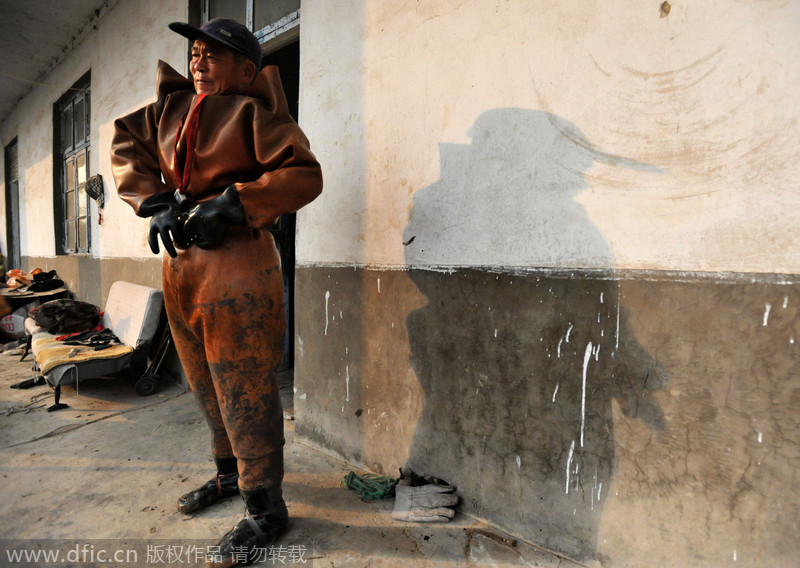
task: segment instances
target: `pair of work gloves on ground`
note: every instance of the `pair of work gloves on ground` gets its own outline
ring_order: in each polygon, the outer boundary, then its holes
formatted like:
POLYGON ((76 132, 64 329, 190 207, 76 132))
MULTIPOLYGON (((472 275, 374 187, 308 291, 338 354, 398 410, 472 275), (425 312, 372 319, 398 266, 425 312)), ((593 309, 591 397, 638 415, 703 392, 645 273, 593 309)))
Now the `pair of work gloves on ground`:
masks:
POLYGON ((396 520, 416 522, 445 522, 453 518, 455 512, 453 508, 458 502, 458 497, 454 494, 455 488, 451 485, 441 480, 428 476, 423 477, 406 468, 401 468, 401 476, 395 488, 395 499, 394 508, 391 514, 392 518, 396 520))
POLYGON ((246 217, 235 186, 230 185, 221 194, 208 200, 200 202, 193 202, 187 199, 179 201, 175 194, 167 192, 154 195, 142 202, 138 212, 141 217, 151 217, 148 239, 149 246, 154 254, 159 254, 159 237, 167 253, 173 257, 178 256, 174 245, 185 250, 194 244, 203 249, 210 249, 215 247, 221 242, 230 226, 245 225, 246 217))

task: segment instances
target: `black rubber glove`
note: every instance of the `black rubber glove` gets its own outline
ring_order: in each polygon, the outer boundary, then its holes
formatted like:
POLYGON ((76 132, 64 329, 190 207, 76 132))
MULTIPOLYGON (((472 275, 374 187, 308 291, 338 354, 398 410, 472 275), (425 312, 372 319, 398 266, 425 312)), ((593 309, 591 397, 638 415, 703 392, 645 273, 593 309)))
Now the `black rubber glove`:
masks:
POLYGON ((173 193, 165 192, 151 196, 140 204, 138 214, 143 217, 151 217, 148 239, 148 243, 154 255, 159 253, 158 237, 160 236, 165 250, 172 258, 178 256, 173 242, 183 249, 188 248, 191 244, 184 231, 184 223, 181 217, 182 211, 173 193))
POLYGON ((246 215, 235 186, 231 185, 227 187, 223 193, 211 199, 199 203, 187 211, 185 216, 184 233, 199 247, 203 249, 211 249, 218 245, 224 237, 229 227, 234 226, 242 226, 246 224, 246 215))

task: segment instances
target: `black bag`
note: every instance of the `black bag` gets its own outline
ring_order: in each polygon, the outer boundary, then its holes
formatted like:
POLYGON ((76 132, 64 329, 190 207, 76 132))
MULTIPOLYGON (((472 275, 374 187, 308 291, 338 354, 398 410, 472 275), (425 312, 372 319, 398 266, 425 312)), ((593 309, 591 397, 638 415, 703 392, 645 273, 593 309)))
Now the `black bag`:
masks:
POLYGON ((97 326, 100 321, 100 309, 95 305, 85 302, 69 299, 58 299, 50 301, 30 310, 29 314, 39 326, 45 328, 50 334, 66 334, 80 332, 92 329, 97 326))

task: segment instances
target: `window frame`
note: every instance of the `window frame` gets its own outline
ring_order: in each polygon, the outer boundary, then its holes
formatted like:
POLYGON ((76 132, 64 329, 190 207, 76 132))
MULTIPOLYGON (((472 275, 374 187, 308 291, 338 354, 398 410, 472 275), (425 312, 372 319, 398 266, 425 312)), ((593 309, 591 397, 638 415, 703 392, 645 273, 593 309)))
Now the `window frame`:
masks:
MULTIPOLYGON (((280 42, 286 39, 290 41, 294 40, 299 31, 300 17, 301 8, 299 8, 275 22, 256 30, 253 29, 254 23, 255 0, 242 0, 245 4, 246 21, 242 22, 251 30, 262 45, 262 49, 270 44, 280 42)), ((210 6, 212 0, 201 0, 201 16, 203 22, 208 22, 211 11, 210 6)))
POLYGON ((86 254, 91 253, 91 199, 85 192, 85 183, 90 178, 91 161, 91 71, 83 76, 54 103, 53 114, 54 134, 53 138, 54 152, 53 184, 54 192, 54 215, 57 255, 86 254), (81 109, 81 117, 77 119, 76 114, 77 109, 81 109), (79 138, 81 128, 83 136, 79 138))

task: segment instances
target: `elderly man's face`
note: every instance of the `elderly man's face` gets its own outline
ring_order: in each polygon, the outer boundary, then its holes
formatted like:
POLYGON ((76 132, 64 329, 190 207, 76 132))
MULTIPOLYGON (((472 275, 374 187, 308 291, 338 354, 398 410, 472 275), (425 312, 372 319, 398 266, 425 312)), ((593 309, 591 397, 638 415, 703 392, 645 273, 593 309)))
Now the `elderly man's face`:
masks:
POLYGON ((252 80, 255 69, 255 65, 250 61, 237 62, 232 50, 216 42, 199 38, 193 44, 191 54, 190 71, 192 75, 196 92, 210 94, 240 94, 246 90, 252 80))

